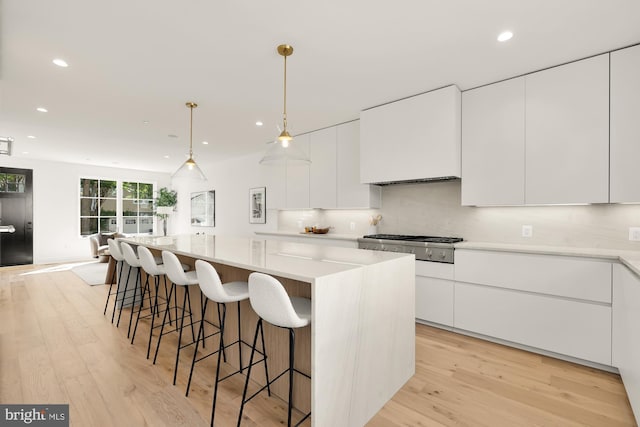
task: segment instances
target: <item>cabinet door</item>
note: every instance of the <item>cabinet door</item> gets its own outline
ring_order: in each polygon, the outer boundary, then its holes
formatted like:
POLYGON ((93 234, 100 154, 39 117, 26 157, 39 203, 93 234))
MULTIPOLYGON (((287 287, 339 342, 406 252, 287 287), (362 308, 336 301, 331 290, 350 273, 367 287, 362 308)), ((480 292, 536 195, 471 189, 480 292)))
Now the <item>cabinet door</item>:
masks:
POLYGON ((607 365, 611 365, 611 306, 581 302, 567 299, 455 282, 455 302, 454 327, 545 350, 607 365))
POLYGON ((336 167, 336 126, 309 133, 309 150, 311 162, 310 166, 310 207, 315 208, 323 208, 327 209, 336 208, 336 178, 337 174, 336 167))
POLYGON ((380 207, 381 193, 380 187, 372 185, 360 183, 360 121, 355 121, 339 125, 336 128, 337 137, 337 208, 376 208, 380 207))
POLYGON ((526 76, 526 148, 525 203, 530 204, 608 203, 609 150, 609 55, 605 54, 532 74, 526 76))
POLYGON ((436 323, 448 326, 453 326, 454 281, 452 281, 420 276, 416 276, 416 318, 422 320, 436 323))
POLYGON ((521 77, 463 92, 462 100, 462 205, 523 205, 525 201, 524 193, 525 137, 525 77, 521 77))
POLYGON ((360 153, 361 183, 376 183, 393 181, 416 180, 435 177, 460 176, 460 91, 455 85, 443 88, 366 110, 361 112, 361 149, 360 153))
POLYGON ((611 262, 574 257, 470 250, 458 249, 455 253, 456 260, 455 269, 455 281, 465 282, 535 293, 544 294, 607 304, 611 303, 611 283, 612 267, 611 262))
MULTIPOLYGON (((309 173, 310 169, 309 165, 297 162, 286 162, 286 207, 289 209, 302 209, 310 207, 309 190, 310 175, 309 173)), ((293 143, 297 144, 300 150, 308 156, 309 154, 309 135, 301 135, 296 137, 293 143)))
POLYGON ((637 163, 640 155, 640 46, 636 46, 611 53, 611 118, 610 165, 611 169, 610 202, 640 202, 640 168, 637 163))

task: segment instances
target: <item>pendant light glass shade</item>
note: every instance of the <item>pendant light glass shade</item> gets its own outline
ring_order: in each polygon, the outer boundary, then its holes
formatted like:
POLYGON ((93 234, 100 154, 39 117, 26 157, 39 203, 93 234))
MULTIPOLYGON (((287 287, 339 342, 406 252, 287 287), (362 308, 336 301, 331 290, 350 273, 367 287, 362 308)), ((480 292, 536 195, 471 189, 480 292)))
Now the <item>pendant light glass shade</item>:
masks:
POLYGON ((187 102, 186 105, 190 110, 190 126, 189 149, 189 159, 185 161, 182 165, 172 176, 172 178, 185 178, 194 180, 207 181, 206 177, 193 158, 192 139, 193 117, 193 109, 197 107, 197 104, 192 102, 187 102))
POLYGON ((261 164, 270 164, 290 161, 300 163, 311 163, 307 155, 293 142, 293 138, 288 131, 287 126, 286 92, 287 80, 287 57, 293 54, 293 47, 289 45, 284 44, 277 47, 277 51, 284 59, 283 121, 283 129, 274 142, 269 143, 266 153, 259 162, 261 164))

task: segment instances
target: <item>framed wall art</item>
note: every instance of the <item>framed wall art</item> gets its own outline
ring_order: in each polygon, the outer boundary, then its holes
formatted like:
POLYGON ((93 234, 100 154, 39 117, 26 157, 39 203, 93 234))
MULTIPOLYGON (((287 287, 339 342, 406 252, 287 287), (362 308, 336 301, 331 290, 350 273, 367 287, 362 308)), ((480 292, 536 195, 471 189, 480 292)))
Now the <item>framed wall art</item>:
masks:
POLYGON ((215 193, 214 189, 209 191, 206 191, 191 193, 191 226, 210 227, 215 227, 215 193))
POLYGON ((260 187, 258 188, 251 188, 249 191, 249 223, 254 224, 266 224, 266 187, 260 187))

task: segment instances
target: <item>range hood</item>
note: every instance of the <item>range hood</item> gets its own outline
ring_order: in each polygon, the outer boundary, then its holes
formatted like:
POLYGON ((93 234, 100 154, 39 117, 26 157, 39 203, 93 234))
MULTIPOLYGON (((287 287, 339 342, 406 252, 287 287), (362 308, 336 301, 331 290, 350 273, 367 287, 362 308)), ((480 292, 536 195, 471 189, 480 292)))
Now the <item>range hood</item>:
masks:
POLYGON ((439 181, 461 178, 461 93, 456 85, 448 86, 361 111, 360 118, 360 179, 362 183, 381 185, 402 183, 439 181))

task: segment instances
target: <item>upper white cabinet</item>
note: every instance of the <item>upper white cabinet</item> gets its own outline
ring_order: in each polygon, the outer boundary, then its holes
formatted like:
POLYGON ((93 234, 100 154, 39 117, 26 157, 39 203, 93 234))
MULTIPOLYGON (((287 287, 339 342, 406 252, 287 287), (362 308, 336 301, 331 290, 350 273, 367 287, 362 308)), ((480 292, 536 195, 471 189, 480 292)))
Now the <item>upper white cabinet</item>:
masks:
POLYGON ((525 177, 525 203, 530 204, 608 203, 609 147, 609 55, 605 54, 524 76, 526 84, 525 177))
POLYGON ((525 78, 521 77, 463 92, 462 100, 462 205, 521 205, 525 203, 524 167, 525 163, 525 78))
POLYGON ((378 186, 360 183, 360 121, 354 121, 335 126, 336 131, 337 165, 337 207, 342 208, 376 208, 380 207, 381 201, 381 188, 378 186))
MULTIPOLYGON (((287 162, 285 166, 286 172, 286 192, 285 207, 288 209, 302 209, 310 207, 310 185, 310 165, 299 162, 287 162)), ((296 136, 293 143, 297 144, 299 149, 308 156, 309 154, 309 134, 296 136)))
POLYGON ((610 169, 610 202, 640 202, 640 169, 637 161, 640 157, 640 45, 611 53, 611 101, 610 169))
POLYGON ((461 97, 459 89, 454 85, 366 110, 361 112, 360 175, 361 183, 377 183, 418 180, 442 177, 460 177, 460 109, 461 97))
POLYGON ((336 126, 309 133, 310 158, 312 162, 310 165, 310 207, 331 209, 337 207, 337 182, 336 126))
POLYGON ((282 195, 268 203, 270 208, 295 209, 320 208, 324 209, 369 208, 379 208, 381 201, 381 187, 365 184, 359 182, 359 120, 343 124, 296 136, 294 142, 302 152, 309 156, 311 163, 289 162, 283 165, 266 166, 270 187, 282 195))

